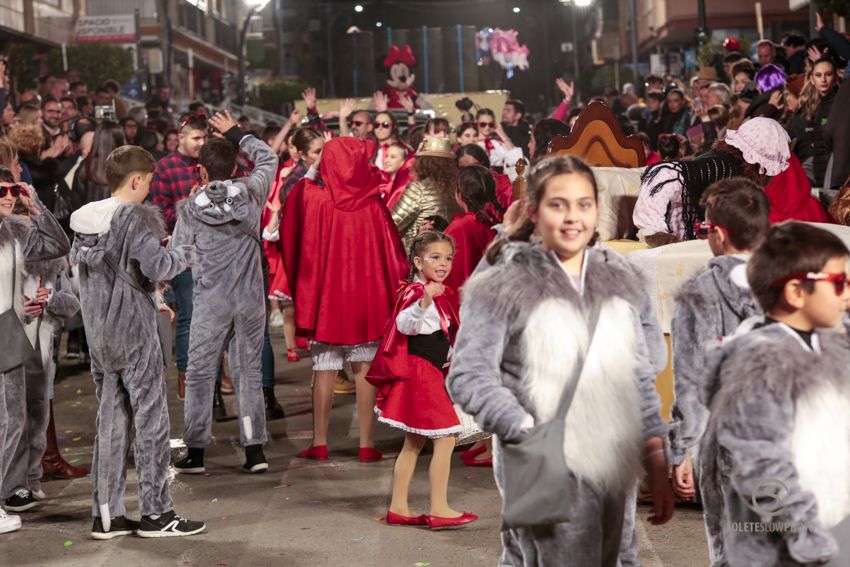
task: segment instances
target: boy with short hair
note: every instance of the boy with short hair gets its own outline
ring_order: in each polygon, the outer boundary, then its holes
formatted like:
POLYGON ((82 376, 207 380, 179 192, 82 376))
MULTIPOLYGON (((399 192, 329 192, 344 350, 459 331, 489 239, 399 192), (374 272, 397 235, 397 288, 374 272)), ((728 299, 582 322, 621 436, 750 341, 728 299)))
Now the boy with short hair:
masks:
POLYGON ((179 204, 177 223, 170 246, 202 244, 198 247, 192 269, 194 284, 194 308, 191 325, 184 411, 184 442, 189 449, 186 457, 174 465, 179 473, 199 474, 204 472, 204 451, 211 441, 212 403, 219 362, 227 348, 240 417, 240 440, 245 450, 246 459, 242 470, 251 473, 263 472, 269 468, 261 447, 267 439, 261 363, 266 316, 262 247, 259 234, 260 218, 277 171, 278 157, 272 149, 253 135, 241 131, 229 112, 215 114, 208 122, 226 138, 210 140, 201 152, 201 163, 210 182, 179 204), (255 167, 249 178, 231 179, 237 172, 237 154, 241 147, 255 167))
POLYGON ((766 241, 753 255, 746 270, 750 286, 766 316, 761 326, 724 344, 712 370, 720 387, 714 399, 706 437, 718 447, 706 469, 718 483, 723 499, 721 517, 725 559, 728 565, 778 566, 822 563, 834 557, 839 549, 835 537, 828 531, 850 514, 850 382, 845 378, 850 361, 846 337, 831 328, 839 324, 850 299, 846 269, 849 251, 838 236, 804 223, 790 222, 772 226, 766 241))
POLYGON ((71 215, 71 228, 76 233, 70 259, 79 265, 81 307, 92 359, 92 371, 99 403, 92 473, 94 483, 93 526, 91 534, 94 539, 107 539, 133 533, 143 537, 162 537, 191 535, 204 531, 204 523, 183 519, 174 512, 168 482, 170 454, 169 418, 166 401, 163 354, 156 323, 155 283, 172 278, 186 268, 189 250, 169 250, 160 245, 166 234, 161 215, 155 207, 142 204, 147 196, 156 161, 148 152, 136 146, 122 146, 112 152, 106 160, 106 178, 112 190, 112 198, 87 204, 71 215), (130 427, 128 405, 131 409, 136 433, 134 458, 139 480, 140 523, 127 519, 123 502, 130 427))
MULTIPOLYGON (((699 444, 699 454, 708 457, 716 449, 701 443, 709 412, 710 400, 717 387, 706 372, 708 351, 718 346, 723 337, 731 335, 743 320, 762 313, 746 282, 746 263, 751 253, 764 239, 769 228, 769 201, 763 190, 747 178, 738 177, 718 181, 705 191, 700 204, 706 210, 705 220, 697 227, 700 237, 706 239, 715 257, 709 261, 708 267, 687 280, 679 289, 671 329, 676 397, 672 413, 673 418, 669 435, 674 475, 674 492, 682 499, 689 500, 695 497, 695 484, 690 452, 699 444)), ((722 543, 718 518, 712 514, 719 506, 720 497, 710 479, 704 479, 700 484, 701 497, 705 505, 705 519, 712 565, 722 564, 722 543)))

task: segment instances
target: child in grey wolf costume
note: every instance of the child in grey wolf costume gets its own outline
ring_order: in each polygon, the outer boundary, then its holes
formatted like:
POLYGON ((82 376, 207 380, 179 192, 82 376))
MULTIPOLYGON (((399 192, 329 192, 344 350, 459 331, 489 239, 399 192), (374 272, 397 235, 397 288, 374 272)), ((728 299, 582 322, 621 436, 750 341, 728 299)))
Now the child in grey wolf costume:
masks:
POLYGON ((772 226, 766 242, 755 252, 748 265, 748 280, 766 316, 762 326, 725 342, 712 358, 709 370, 719 388, 713 399, 704 444, 717 447, 715 453, 702 456, 703 474, 723 498, 720 513, 724 559, 732 567, 764 567, 819 564, 837 555, 839 541, 828 531, 850 514, 850 383, 847 379, 850 355, 846 337, 827 327, 838 324, 850 297, 850 289, 843 282, 819 281, 827 273, 843 276, 849 251, 835 235, 806 224, 791 222, 772 226))
MULTIPOLYGON (((13 215, 0 217, 0 314, 12 309, 21 323, 26 321, 24 313, 24 296, 25 262, 45 261, 61 257, 68 253, 70 245, 61 226, 38 200, 34 190, 30 188, 29 195, 32 202, 29 206, 31 224, 13 215)), ((26 376, 24 364, 9 366, 5 362, 0 368, 0 485, 2 485, 12 463, 13 452, 18 444, 26 425, 26 376)), ((1 328, 0 332, 7 342, 7 349, 13 333, 18 332, 23 333, 23 328, 1 328)), ((0 520, 7 519, 4 512, 0 511, 0 520)), ((16 529, 21 526, 19 520, 16 527, 7 529, 16 529)))
MULTIPOLYGON (((196 533, 203 530, 203 524, 182 519, 174 514, 168 481, 168 469, 171 453, 164 373, 164 356, 157 328, 157 309, 154 297, 156 283, 172 278, 186 269, 191 249, 169 250, 160 244, 167 234, 159 210, 154 206, 139 204, 114 197, 86 205, 71 215, 71 228, 76 234, 71 253, 71 262, 78 264, 81 307, 91 355, 91 369, 99 402, 96 424, 97 432, 92 465, 94 527, 92 537, 108 539, 113 522, 119 529, 115 536, 136 532, 136 524, 128 529, 124 499, 131 425, 135 426, 134 462, 139 479, 139 504, 142 520, 138 534, 145 537, 161 537, 196 533), (167 522, 159 529, 153 527, 166 518, 167 522)), ((106 164, 108 177, 111 165, 132 152, 144 151, 134 146, 122 146, 111 153, 106 164)), ((145 173, 128 171, 124 183, 133 175, 145 173)))
POLYGON ((67 274, 68 264, 64 257, 51 260, 25 262, 24 294, 34 298, 39 287, 50 289, 50 293, 41 316, 29 322, 26 327, 27 333, 38 348, 38 360, 40 364, 29 365, 34 370, 37 365, 40 371, 26 375, 25 395, 26 401, 26 419, 24 431, 11 459, 9 470, 3 481, 3 493, 7 498, 21 488, 41 496, 42 460, 45 449, 50 403, 53 391, 53 381, 56 369, 53 356, 56 348, 55 339, 62 327, 63 322, 79 311, 79 303, 72 290, 67 274))
POLYGON ((211 442, 212 400, 218 367, 224 351, 228 349, 240 420, 240 442, 246 449, 245 471, 261 472, 269 468, 261 449, 267 439, 261 365, 266 312, 261 256, 263 252, 259 239, 260 217, 277 170, 278 157, 270 147, 252 135, 245 135, 235 126, 225 133, 226 138, 245 151, 255 166, 250 177, 231 181, 213 181, 178 205, 178 219, 171 245, 191 244, 196 248, 196 260, 192 266, 194 292, 184 415, 185 425, 184 439, 190 454, 176 465, 180 473, 203 473, 203 451, 211 442))
POLYGON ((587 329, 578 323, 598 304, 602 309, 586 364, 596 369, 580 381, 566 420, 567 428, 564 451, 572 475, 567 481, 575 485, 576 521, 537 528, 508 529, 502 532, 503 551, 500 566, 511 566, 616 565, 621 544, 626 495, 633 490, 641 471, 641 447, 644 439, 666 435, 667 427, 661 418, 654 371, 639 314, 649 304, 643 283, 635 268, 613 252, 600 248, 586 248, 582 292, 578 294, 554 255, 528 243, 511 243, 504 245, 499 263, 471 278, 465 285, 460 328, 447 384, 451 397, 487 431, 494 433, 494 475, 500 491, 504 481, 499 446, 503 441, 517 438, 525 429, 548 420, 553 414, 581 344, 588 344, 587 329))
POLYGON ((811 564, 829 559, 838 551, 837 543, 828 530, 843 520, 850 512, 850 382, 846 380, 850 357, 845 338, 832 331, 817 331, 812 338, 816 348, 807 347, 791 328, 779 323, 774 323, 730 340, 723 348, 717 371, 721 387, 715 398, 706 437, 718 447, 712 461, 704 466, 704 475, 710 474, 719 487, 722 500, 721 528, 726 565, 751 567, 811 564), (741 527, 744 522, 807 525, 808 529, 761 533, 741 527), (771 491, 781 485, 780 501, 774 501, 771 491), (753 497, 764 496, 758 505, 753 505, 753 497))
MULTIPOLYGON (((731 336, 745 319, 762 316, 762 312, 749 287, 746 274, 746 266, 752 250, 763 241, 769 227, 769 202, 763 190, 753 182, 743 178, 733 178, 713 184, 703 195, 701 205, 706 208, 706 221, 719 225, 710 229, 706 225, 704 234, 715 256, 709 262, 708 267, 686 280, 678 290, 671 328, 676 399, 673 405, 669 436, 671 459, 677 479, 681 476, 679 469, 689 456, 689 452, 699 445, 699 450, 693 455, 695 472, 689 480, 702 478, 698 472, 704 454, 710 462, 717 448, 701 443, 708 418, 711 398, 719 387, 707 371, 709 352, 720 346, 723 337, 731 336)), ((724 565, 719 515, 723 500, 718 488, 706 482, 699 482, 711 562, 715 566, 724 565)))

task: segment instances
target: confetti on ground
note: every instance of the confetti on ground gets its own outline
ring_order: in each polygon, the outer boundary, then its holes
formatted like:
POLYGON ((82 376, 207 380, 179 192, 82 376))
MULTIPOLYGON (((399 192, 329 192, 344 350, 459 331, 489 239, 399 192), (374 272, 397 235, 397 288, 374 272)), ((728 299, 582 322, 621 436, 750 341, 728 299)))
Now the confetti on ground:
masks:
POLYGON ((77 389, 75 393, 78 395, 82 395, 83 394, 83 390, 81 389, 77 389))
POLYGON ((218 519, 221 521, 226 521, 227 519, 227 517, 226 516, 222 516, 218 519))
POLYGON ((72 430, 68 429, 70 430, 65 430, 64 433, 68 434, 72 433, 72 430))
POLYGON ((362 537, 353 537, 352 540, 354 542, 361 542, 366 541, 366 537, 360 536, 362 537))
POLYGON ((225 560, 219 560, 215 562, 215 565, 220 566, 227 566, 229 565, 227 561, 225 560))
POLYGON ((76 457, 69 460, 70 465, 71 464, 74 464, 81 461, 79 457, 76 457))
POLYGON ((418 562, 414 564, 414 567, 430 567, 432 563, 428 562, 418 562))
POLYGON ((215 498, 213 499, 212 499, 211 503, 215 503, 219 501, 217 500, 219 499, 215 498))
POLYGON ((81 436, 77 436, 73 438, 73 441, 76 442, 81 440, 82 438, 81 436))
POLYGON ((66 540, 63 545, 66 548, 68 548, 74 545, 73 541, 69 540, 66 540))
POLYGON ((374 519, 375 521, 380 522, 384 522, 386 519, 386 515, 382 515, 378 516, 375 516, 374 519))

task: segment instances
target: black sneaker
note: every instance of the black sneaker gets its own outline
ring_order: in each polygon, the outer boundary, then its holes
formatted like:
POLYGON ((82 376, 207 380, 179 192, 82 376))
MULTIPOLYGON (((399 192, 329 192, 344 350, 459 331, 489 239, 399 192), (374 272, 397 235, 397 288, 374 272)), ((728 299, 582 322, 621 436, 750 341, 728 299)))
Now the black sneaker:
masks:
POLYGON ((193 521, 180 517, 172 510, 160 515, 155 519, 151 516, 142 516, 137 533, 138 537, 151 538, 177 537, 197 534, 205 530, 205 525, 203 522, 193 521))
POLYGON ((266 412, 266 420, 269 421, 285 418, 285 412, 275 397, 274 388, 264 386, 263 390, 266 412))
POLYGON ((123 516, 111 518, 109 531, 104 530, 101 517, 95 517, 91 533, 91 537, 96 540, 106 540, 121 536, 135 534, 139 528, 139 522, 130 520, 123 516))
POLYGON ((5 502, 5 506, 6 510, 14 512, 23 512, 34 508, 40 505, 40 502, 33 497, 29 490, 22 488, 20 488, 13 493, 5 502))
POLYGON ((251 445, 245 447, 246 461, 242 468, 244 472, 251 473, 264 473, 269 467, 263 452, 261 445, 251 445))
POLYGON ((189 448, 187 456, 175 463, 175 469, 178 473, 185 474, 201 474, 205 472, 204 461, 204 448, 189 448))

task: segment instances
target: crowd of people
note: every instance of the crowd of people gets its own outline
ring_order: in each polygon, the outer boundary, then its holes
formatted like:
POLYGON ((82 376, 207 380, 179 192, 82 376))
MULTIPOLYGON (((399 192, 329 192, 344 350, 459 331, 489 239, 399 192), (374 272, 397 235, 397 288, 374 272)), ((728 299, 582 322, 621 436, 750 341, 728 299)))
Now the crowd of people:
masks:
POLYGON ((62 329, 69 331, 68 353, 90 363, 98 400, 93 461, 92 538, 185 536, 205 531, 205 524, 176 514, 167 481, 170 454, 165 367, 174 354, 187 454, 173 465, 178 474, 203 474, 214 422, 226 417, 223 395, 235 395, 246 474, 270 469, 263 450, 270 422, 286 418, 275 392, 275 360, 268 328, 282 327, 289 362, 312 358, 312 440, 298 458, 326 461, 336 441, 328 436, 334 394, 355 394, 359 429, 359 462, 369 465, 385 457, 374 445, 377 424, 398 429, 405 437, 395 463, 386 523, 440 529, 469 525, 478 517, 448 504, 450 469, 457 438, 476 432, 486 438, 460 454, 466 466, 492 467, 503 503, 501 565, 636 565, 635 504, 641 482, 653 505, 652 524, 668 522, 677 499, 702 501, 712 565, 794 565, 829 560, 841 544, 828 531, 850 514, 846 465, 850 460, 850 389, 843 378, 850 358, 850 339, 839 328, 850 301, 845 263, 850 253, 839 238, 806 222, 844 222, 848 157, 844 132, 848 39, 818 22, 822 39, 787 38, 757 44, 755 63, 730 40, 725 58, 689 81, 649 76, 640 97, 632 85, 598 96, 619 116, 624 130, 643 139, 648 164, 633 215, 638 237, 651 247, 704 238, 715 256, 677 295, 672 334, 676 397, 671 424, 663 421, 655 379, 667 362, 667 347, 641 270, 598 240, 599 190, 593 168, 577 157, 548 155, 552 139, 568 135, 582 106, 573 104, 573 84, 555 80, 564 100, 532 124, 522 100, 507 99, 500 113, 464 98, 459 125, 437 116, 418 125, 416 102, 403 96, 399 112, 379 90, 367 109, 345 99, 336 113, 320 115, 314 88, 302 92, 306 113, 255 132, 249 121, 194 103, 177 115, 164 88, 145 106, 125 109, 115 84, 98 86, 95 103, 88 102, 85 84, 47 76, 38 90, 8 94, 0 61, 0 95, 5 101, 0 149, 0 324, 10 346, 0 356, 0 534, 21 528, 19 515, 45 502, 42 479, 84 477, 90 470, 65 463, 58 452, 51 403, 62 329), (431 440, 429 513, 414 511, 408 499, 418 457, 431 440), (140 521, 126 517, 124 494, 131 429, 135 430, 134 462, 139 478, 140 521), (765 508, 767 481, 782 483, 785 506, 765 508), (531 163, 524 194, 513 191, 520 159, 531 163), (786 526, 775 532, 746 528, 762 521, 786 526), (174 349, 163 339, 174 326, 174 349))

